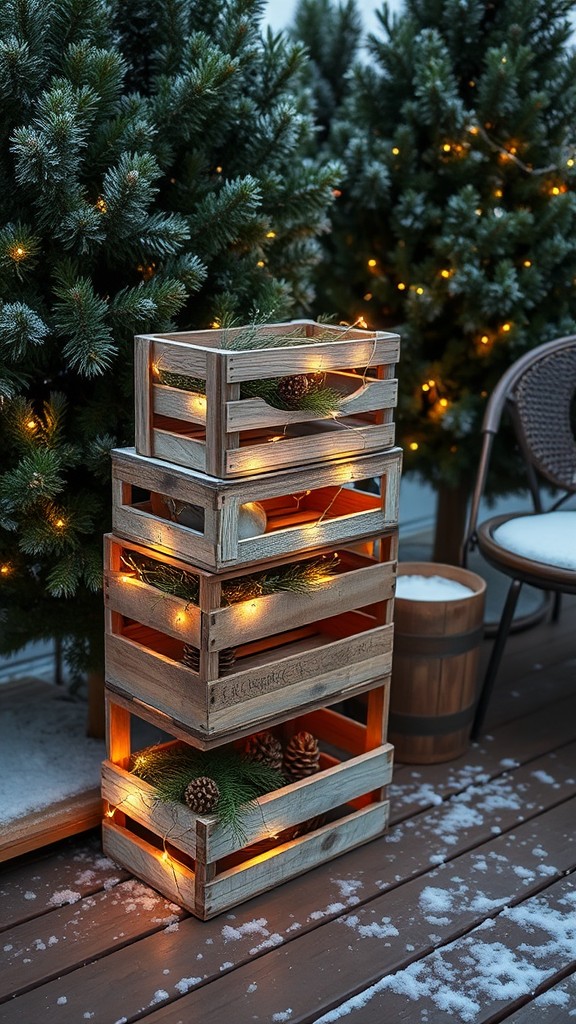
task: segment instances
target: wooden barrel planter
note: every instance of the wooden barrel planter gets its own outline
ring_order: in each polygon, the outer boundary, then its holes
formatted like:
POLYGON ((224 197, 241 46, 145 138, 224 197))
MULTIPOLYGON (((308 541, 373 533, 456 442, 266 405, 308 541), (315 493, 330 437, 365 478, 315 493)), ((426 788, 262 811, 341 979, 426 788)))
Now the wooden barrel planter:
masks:
POLYGON ((395 603, 394 650, 390 702, 389 741, 395 745, 395 760, 403 763, 426 764, 444 762, 458 757, 467 750, 475 705, 478 661, 483 629, 486 583, 479 575, 456 566, 425 562, 405 562, 398 565, 398 576, 435 577, 460 584, 470 592, 460 597, 444 600, 396 596, 395 603))

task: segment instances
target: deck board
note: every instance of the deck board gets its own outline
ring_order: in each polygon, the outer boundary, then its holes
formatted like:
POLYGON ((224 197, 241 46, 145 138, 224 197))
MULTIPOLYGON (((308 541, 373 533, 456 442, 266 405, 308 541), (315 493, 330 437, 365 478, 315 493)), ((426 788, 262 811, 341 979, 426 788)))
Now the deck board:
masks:
POLYGON ((549 949, 550 934, 540 929, 531 934, 513 915, 531 907, 548 907, 562 927, 569 910, 574 918, 576 787, 576 602, 567 602, 561 621, 511 638, 487 721, 488 733, 459 759, 442 766, 397 765, 391 789, 391 823, 388 834, 205 923, 175 909, 102 856, 98 833, 78 836, 0 867, 0 923, 4 962, 0 968, 0 1024, 79 1024, 85 1020, 100 1024, 144 1020, 152 1024, 221 1024, 233 1015, 235 1024, 315 1024, 338 1010, 345 1024, 425 1024, 451 1024, 469 1019, 472 1024, 567 1024, 576 1008, 574 937, 549 949), (530 992, 476 993, 465 962, 484 939, 509 951, 526 942, 535 982, 530 992), (407 982, 427 978, 416 999, 396 991, 390 979, 398 971, 407 982), (450 987, 463 1001, 460 1016, 442 994, 442 972, 463 981, 450 987), (55 907, 53 896, 69 892, 76 902, 55 907))

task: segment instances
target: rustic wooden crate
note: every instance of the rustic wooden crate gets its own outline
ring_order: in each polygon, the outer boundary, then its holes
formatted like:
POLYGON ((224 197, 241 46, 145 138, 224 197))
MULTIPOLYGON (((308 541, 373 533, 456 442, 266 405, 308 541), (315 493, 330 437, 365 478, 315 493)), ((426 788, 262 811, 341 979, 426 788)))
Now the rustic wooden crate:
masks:
POLYGON ((253 349, 238 352, 224 347, 242 329, 216 330, 135 337, 136 450, 141 454, 166 460, 222 479, 239 477, 388 448, 394 444, 393 410, 397 400, 397 381, 393 376, 399 356, 399 335, 317 324, 312 321, 296 321, 286 324, 267 325, 257 329, 253 349), (303 410, 278 410, 259 397, 241 398, 242 382, 320 372, 326 375, 326 384, 344 396, 337 410, 326 416, 303 410), (198 379, 206 383, 201 393, 157 382, 162 371, 198 379), (285 334, 294 334, 294 345, 258 349, 258 336, 285 334), (297 342, 303 337, 308 339, 305 345, 297 342))
POLYGON ((243 820, 245 837, 240 839, 221 826, 216 815, 196 815, 183 804, 158 802, 154 788, 127 770, 130 754, 130 713, 107 694, 109 753, 102 770, 102 789, 107 811, 103 825, 103 843, 105 852, 165 896, 205 921, 384 833, 389 819, 385 787, 391 780, 393 747, 385 743, 385 719, 382 692, 375 692, 366 727, 326 708, 283 724, 287 735, 303 729, 314 733, 323 748, 320 772, 259 798, 243 820), (325 823, 306 833, 304 824, 325 816, 325 823))
POLYGON ((285 470, 237 481, 226 481, 137 454, 134 449, 123 449, 112 452, 113 480, 113 531, 117 535, 216 572, 237 566, 269 561, 283 556, 342 544, 381 534, 397 526, 402 452, 395 448, 390 451, 298 469, 285 470), (265 510, 267 518, 265 532, 246 538, 241 537, 243 505, 256 502, 265 510), (199 511, 198 529, 171 520, 168 501, 195 506, 199 511), (353 488, 354 483, 371 480, 376 477, 380 479, 380 495, 353 488))
POLYGON ((106 680, 116 692, 155 708, 189 732, 196 742, 218 744, 237 731, 254 732, 259 723, 290 716, 295 708, 327 704, 379 684, 391 672, 393 599, 395 582, 397 536, 395 531, 380 540, 380 561, 352 550, 339 550, 338 574, 326 580, 318 590, 303 594, 285 592, 252 598, 221 608, 221 591, 226 581, 250 574, 246 571, 216 575, 110 536, 106 541, 105 599, 106 603, 106 680), (199 576, 199 605, 165 593, 127 573, 124 561, 133 552, 199 576), (189 658, 191 647, 198 660, 189 658))

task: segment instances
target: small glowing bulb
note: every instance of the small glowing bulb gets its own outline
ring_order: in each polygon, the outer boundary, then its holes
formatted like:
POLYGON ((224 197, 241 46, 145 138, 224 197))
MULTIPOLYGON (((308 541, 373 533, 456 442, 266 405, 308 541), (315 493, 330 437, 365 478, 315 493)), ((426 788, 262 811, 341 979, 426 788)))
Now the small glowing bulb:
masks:
POLYGON ((553 186, 550 191, 552 195, 558 195, 560 194, 560 190, 558 186, 553 186))
POLYGON ((167 851, 164 851, 161 856, 161 859, 164 863, 168 863, 170 859, 168 854, 167 851))
POLYGON ((256 265, 260 268, 264 267, 265 266, 265 262, 263 260, 259 260, 256 265))
POLYGON ((444 152, 450 152, 451 148, 451 144, 449 143, 444 143, 442 147, 444 152))
POLYGON ((475 209, 475 213, 477 216, 481 216, 482 212, 482 210, 481 208, 477 208, 475 209))
POLYGON ((282 440, 282 436, 281 435, 277 435, 269 438, 270 442, 277 442, 282 440))
POLYGON ((216 173, 221 174, 223 170, 223 167, 219 165, 215 168, 216 172, 216 173))
POLYGON ((397 289, 402 291, 406 289, 406 284, 403 282, 399 282, 397 286, 397 289))
POLYGON ((157 363, 152 363, 152 368, 151 366, 153 376, 158 377, 160 376, 160 369, 157 363))
POLYGON ((368 266, 370 267, 374 267, 378 264, 377 263, 376 259, 372 258, 368 260, 368 266))
POLYGON ((220 322, 217 318, 211 322, 210 327, 213 329, 219 329, 220 327, 220 322))
POLYGON ((416 292, 419 296, 420 295, 424 294, 424 289, 421 285, 416 288, 416 292))
POLYGON ((484 334, 481 338, 480 340, 483 345, 487 345, 489 343, 489 339, 488 335, 484 334))
MULTIPOLYGON (((474 125, 469 125, 467 131, 471 134, 475 135, 479 133, 479 129, 478 126, 474 125)), ((470 85, 474 84, 476 84, 471 82, 470 85)))
POLYGON ((357 326, 358 326, 363 329, 367 329, 368 325, 368 324, 364 317, 360 316, 357 320, 356 322, 357 326))
POLYGON ((65 521, 61 518, 60 518, 56 520, 54 524, 56 528, 61 529, 65 526, 65 521))
POLYGON ((37 424, 35 420, 33 419, 29 419, 31 420, 27 421, 26 425, 29 430, 33 430, 36 428, 37 424))
POLYGON ((443 268, 440 273, 442 278, 446 279, 450 277, 451 273, 449 269, 443 268))
POLYGON ((439 401, 440 407, 441 405, 444 409, 445 408, 448 406, 448 400, 445 398, 441 398, 439 401))
POLYGON ((392 148, 392 154, 396 156, 400 154, 400 149, 396 146, 392 148))
POLYGON ((573 158, 569 158, 566 162, 567 166, 569 167, 573 167, 575 162, 573 158))
POLYGON ((430 379, 428 380, 428 384, 431 388, 434 387, 435 387, 436 383, 434 379, 430 379))
POLYGON ((267 232, 266 237, 269 238, 275 238, 276 236, 276 232, 272 230, 271 230, 267 232))
POLYGON ((430 389, 430 387, 428 383, 424 383, 422 386, 422 391, 424 392, 428 392, 430 389))
POLYGON ((414 441, 409 444, 410 451, 414 451, 418 450, 419 446, 417 442, 414 441))
POLYGON ((528 259, 527 259, 523 261, 523 266, 527 268, 531 267, 532 265, 532 261, 528 259))
POLYGON ((507 322, 502 325, 502 331, 508 333, 511 329, 511 323, 507 322))
POLYGON ((506 58, 505 56, 501 58, 501 62, 502 64, 506 64, 507 62, 507 56, 506 58))
POLYGON ((120 577, 120 581, 124 583, 126 583, 130 581, 131 577, 127 575, 123 575, 120 577))
POLYGON ((95 206, 98 211, 103 214, 107 213, 108 208, 105 199, 100 196, 96 202, 95 206))
POLYGON ((371 292, 367 292, 363 297, 364 300, 366 301, 370 301, 372 298, 373 297, 371 292))
POLYGON ((493 195, 497 198, 502 198, 503 194, 503 193, 502 189, 498 188, 496 189, 495 189, 493 195))
POLYGON ((9 574, 10 572, 10 566, 7 564, 3 564, 0 568, 0 574, 5 576, 9 574))
POLYGON ((115 812, 116 808, 109 808, 106 812, 106 817, 110 818, 114 817, 115 812))

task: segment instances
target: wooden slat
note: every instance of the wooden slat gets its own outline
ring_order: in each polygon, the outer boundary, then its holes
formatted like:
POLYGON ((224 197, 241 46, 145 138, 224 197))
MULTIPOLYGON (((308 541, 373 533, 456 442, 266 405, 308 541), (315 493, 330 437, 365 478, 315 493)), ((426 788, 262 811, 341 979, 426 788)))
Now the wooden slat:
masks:
POLYGON ((567 1017, 574 1016, 573 1012, 576 1007, 576 973, 571 973, 568 977, 545 990, 543 994, 533 999, 523 1007, 506 1018, 506 1024, 567 1024, 567 1017))
MULTIPOLYGON (((275 932, 289 939, 321 924, 323 934, 328 921, 358 901, 384 893, 383 900, 391 898, 385 892, 416 871, 427 885, 442 807, 421 816, 431 824, 423 833, 406 832, 414 856, 407 865, 402 826, 397 841, 377 840, 238 909, 232 921, 220 918, 205 925, 191 918, 181 923, 179 933, 154 935, 138 944, 138 971, 134 974, 134 946, 114 953, 111 957, 85 966, 74 981, 74 977, 54 982, 5 1006, 6 1024, 27 1020, 34 1021, 40 1007, 56 1006, 56 998, 66 995, 68 1003, 57 1007, 63 1024, 79 1020, 84 1012, 94 1012, 97 1024, 111 1019, 101 995, 105 989, 114 1006, 111 1012, 131 1018, 144 1004, 153 1013, 155 993, 164 988, 186 1020, 188 999, 184 1003, 178 999, 183 989, 175 989, 176 980, 198 978, 191 986, 202 984, 209 978, 219 979, 216 986, 205 988, 202 998, 210 994, 210 1003, 199 1005, 199 1012, 213 1013, 211 1024, 218 1024, 219 991, 226 1006, 230 1004, 230 987, 220 966, 233 960, 234 1002, 253 984, 283 967, 277 956, 267 964, 267 959, 246 963, 268 948, 279 940, 268 941, 275 932), (190 948, 202 951, 202 959, 197 966, 190 960, 190 948), (307 917, 312 909, 316 913, 303 924, 297 908, 307 917), (237 937, 229 942, 224 925, 237 937), (167 979, 161 972, 166 964, 171 971, 167 979)), ((519 808, 507 810, 507 822, 499 821, 499 829, 515 824, 513 833, 493 839, 492 830, 500 813, 497 808, 485 813, 482 825, 474 827, 472 837, 465 826, 450 849, 451 858, 482 842, 493 844, 482 853, 481 845, 466 856, 475 858, 521 849, 529 851, 546 837, 560 835, 562 821, 570 820, 573 811, 557 808, 556 825, 553 818, 535 818, 540 792, 553 799, 559 792, 535 779, 533 773, 555 768, 555 777, 563 796, 566 776, 573 771, 573 761, 562 768, 552 759, 542 759, 521 772, 516 782, 523 787, 519 808), (541 832, 528 831, 541 821, 541 832), (524 813, 533 820, 520 823, 524 813)), ((263 983, 250 994, 253 998, 249 1012, 262 1012, 263 1019, 268 1020, 266 997, 269 986, 263 983)), ((501 871, 474 872, 488 898, 492 890, 485 887, 503 876, 501 871)), ((526 893, 526 879, 513 872, 512 883, 526 893)), ((325 979, 334 995, 333 959, 325 979)), ((320 975, 317 971, 314 984, 309 990, 299 985, 297 991, 317 992, 320 975)), ((287 992, 282 973, 274 993, 287 992)), ((446 879, 446 868, 439 868, 436 875, 441 886, 446 879)), ((322 948, 322 941, 315 936, 312 945, 316 951, 322 948)), ((461 873, 456 860, 449 875, 461 873)), ((312 950, 308 963, 314 966, 316 954, 312 950)), ((384 947, 378 943, 379 967, 384 947)), ((287 971, 293 961, 290 956, 284 960, 287 971)), ((556 858, 558 871, 562 870, 563 859, 556 858)), ((342 933, 349 931, 340 924, 334 926, 342 933)), ((294 986, 289 981, 288 991, 294 994, 294 986)), ((387 914, 385 901, 380 915, 387 914)), ((407 939, 401 935, 403 948, 407 939)), ((282 1008, 276 1003, 274 1013, 282 1008)))
POLYGON ((121 883, 111 889, 54 909, 40 920, 29 921, 3 933, 3 949, 0 955, 0 1001, 10 998, 33 986, 56 977, 102 954, 126 945, 132 940, 159 930, 184 916, 180 909, 133 879, 121 883), (86 927, 87 916, 95 923, 90 927, 86 927))
POLYGON ((272 349, 261 349, 254 352, 231 351, 226 354, 227 378, 228 382, 239 382, 256 378, 277 377, 286 375, 310 372, 322 372, 341 368, 346 365, 364 369, 382 363, 397 363, 399 356, 399 340, 392 335, 378 338, 374 335, 368 340, 346 340, 315 343, 303 346, 295 346, 272 349))
MULTIPOLYGON (((557 930, 573 928, 574 880, 564 879, 553 884, 546 892, 527 901, 520 907, 503 913, 490 930, 479 928, 396 975, 393 981, 389 976, 376 983, 374 987, 325 1018, 326 1024, 342 1015, 352 1024, 377 1024, 385 1019, 403 1020, 417 1014, 434 1020, 434 1024, 453 1024, 455 1013, 477 1024, 492 1024, 508 1017, 509 1010, 520 1005, 536 991, 547 987, 566 972, 576 970, 576 957, 562 936, 554 935, 554 925, 545 927, 542 915, 554 914, 557 930)), ((237 1004, 234 1019, 239 1020, 237 1004)), ((564 1007, 564 1022, 569 1015, 564 1007)), ((317 1024, 325 1024, 321 1017, 317 1024)))
POLYGON ((384 450, 392 447, 396 441, 394 423, 368 426, 348 425, 336 419, 332 424, 339 427, 341 433, 337 434, 332 429, 326 433, 318 431, 307 436, 303 433, 293 438, 286 435, 278 442, 241 447, 235 450, 227 451, 223 476, 249 476, 257 472, 272 472, 289 466, 307 464, 330 459, 338 459, 355 453, 359 450, 365 451, 384 450))
POLYGON ((70 839, 45 848, 31 860, 30 856, 13 859, 11 864, 4 864, 0 877, 0 931, 53 911, 63 893, 73 894, 79 899, 92 894, 126 879, 127 873, 102 855, 100 836, 93 832, 79 840, 70 839))

